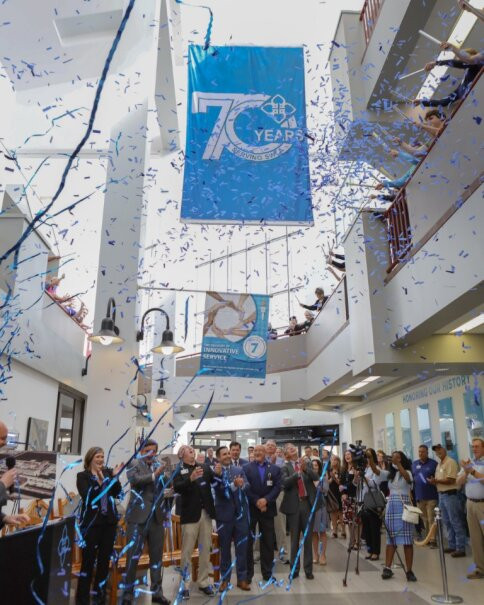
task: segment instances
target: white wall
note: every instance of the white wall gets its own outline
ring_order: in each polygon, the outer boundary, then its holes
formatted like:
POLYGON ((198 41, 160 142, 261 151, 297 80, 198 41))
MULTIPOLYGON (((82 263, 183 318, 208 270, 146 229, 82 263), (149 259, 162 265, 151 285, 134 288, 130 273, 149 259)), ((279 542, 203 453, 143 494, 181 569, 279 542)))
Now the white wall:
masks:
MULTIPOLYGON (((463 395, 467 387, 473 389, 477 386, 483 393, 484 387, 484 376, 473 376, 459 377, 449 376, 440 379, 424 382, 413 388, 383 399, 377 400, 343 414, 343 424, 341 441, 352 442, 360 436, 351 434, 351 420, 371 412, 373 425, 373 443, 364 443, 368 446, 380 447, 380 441, 385 432, 385 414, 394 411, 396 441, 398 449, 402 449, 402 435, 400 423, 400 410, 409 408, 411 424, 413 453, 415 457, 420 443, 417 420, 417 409, 420 404, 429 404, 430 422, 433 443, 438 443, 442 440, 439 425, 438 400, 452 397, 458 454, 461 458, 469 455, 468 438, 467 434, 463 395)), ((389 448, 384 437, 383 447, 387 452, 389 448)))
MULTIPOLYGON (((58 388, 58 382, 36 371, 21 363, 12 360, 12 370, 11 377, 2 387, 5 393, 0 409, 0 419, 6 423, 9 429, 15 429, 19 434, 19 441, 25 442, 28 418, 32 417, 48 421, 48 446, 52 450, 54 436, 58 388)), ((25 446, 19 446, 19 449, 23 450, 25 446)))

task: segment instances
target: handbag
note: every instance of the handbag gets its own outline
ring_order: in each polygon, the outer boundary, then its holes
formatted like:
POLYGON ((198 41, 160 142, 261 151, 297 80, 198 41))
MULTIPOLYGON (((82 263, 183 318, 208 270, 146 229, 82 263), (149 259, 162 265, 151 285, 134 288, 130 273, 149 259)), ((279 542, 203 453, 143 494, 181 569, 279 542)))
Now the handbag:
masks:
POLYGON ((420 515, 424 512, 418 507, 411 505, 405 503, 400 495, 402 502, 403 507, 402 516, 402 520, 405 522, 410 523, 415 525, 418 524, 420 515))
POLYGON ((331 491, 332 490, 329 490, 326 496, 326 508, 328 513, 331 513, 338 512, 340 509, 339 503, 337 499, 331 491))
POLYGON ((365 494, 363 500, 363 506, 364 510, 368 510, 381 514, 384 510, 386 506, 386 500, 383 494, 377 486, 375 482, 373 482, 375 485, 375 489, 371 489, 370 485, 368 490, 365 494))

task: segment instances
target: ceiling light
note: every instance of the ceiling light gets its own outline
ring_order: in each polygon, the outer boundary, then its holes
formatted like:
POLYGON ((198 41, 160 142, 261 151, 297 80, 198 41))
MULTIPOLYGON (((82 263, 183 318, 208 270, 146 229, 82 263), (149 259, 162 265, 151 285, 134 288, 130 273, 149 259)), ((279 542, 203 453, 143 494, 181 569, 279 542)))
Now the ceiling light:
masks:
POLYGON ((196 409, 200 408, 201 406, 201 404, 192 404, 192 406, 196 409))
POLYGON ((358 382, 353 385, 345 390, 339 393, 341 395, 348 395, 353 392, 367 385, 372 382, 381 378, 380 376, 370 376, 358 382))
POLYGON ((468 321, 463 324, 457 328, 451 331, 451 333, 467 332, 477 327, 478 327, 484 323, 484 313, 480 313, 480 314, 468 321))

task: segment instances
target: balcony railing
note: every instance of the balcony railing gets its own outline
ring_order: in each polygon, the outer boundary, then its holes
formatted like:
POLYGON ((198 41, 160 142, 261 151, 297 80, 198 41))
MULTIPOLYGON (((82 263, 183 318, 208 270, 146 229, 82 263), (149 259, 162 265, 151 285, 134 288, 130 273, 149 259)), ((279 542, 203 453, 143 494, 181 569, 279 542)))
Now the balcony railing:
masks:
POLYGON ((371 38, 373 32, 375 28, 376 22, 380 13, 384 0, 365 0, 365 2, 360 15, 360 20, 363 24, 364 33, 366 46, 367 46, 371 38))
POLYGON ((398 193, 390 208, 385 212, 384 217, 387 227, 390 262, 386 273, 390 273, 393 269, 408 253, 412 245, 411 236, 410 223, 405 189, 403 188, 398 193))
MULTIPOLYGON (((450 123, 478 83, 484 71, 483 67, 473 82, 467 94, 455 104, 449 116, 441 130, 428 147, 427 153, 421 160, 403 188, 399 190, 396 198, 384 216, 387 226, 390 262, 386 272, 390 274, 396 266, 409 255, 415 254, 429 238, 433 236, 437 229, 442 226, 442 221, 437 222, 433 229, 412 248, 412 238, 408 207, 406 199, 406 188, 418 171, 450 123)), ((447 219, 482 183, 482 175, 470 183, 459 202, 455 204, 450 213, 444 214, 443 218, 447 219)))

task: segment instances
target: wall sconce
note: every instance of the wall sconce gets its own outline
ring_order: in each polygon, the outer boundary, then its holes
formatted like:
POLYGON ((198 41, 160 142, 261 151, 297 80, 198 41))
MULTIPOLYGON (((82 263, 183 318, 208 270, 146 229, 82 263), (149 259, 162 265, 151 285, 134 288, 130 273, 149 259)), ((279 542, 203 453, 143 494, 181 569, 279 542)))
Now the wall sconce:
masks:
POLYGON ((91 353, 88 355, 87 355, 84 368, 82 368, 81 372, 81 376, 86 376, 88 372, 88 367, 89 361, 91 357, 91 353))
POLYGON ((162 308, 150 308, 143 314, 141 322, 141 329, 137 332, 136 339, 138 342, 144 340, 144 322, 147 315, 153 311, 157 311, 163 314, 166 319, 166 329, 163 331, 161 343, 150 350, 154 353, 159 353, 165 355, 170 355, 179 353, 184 351, 184 347, 176 344, 173 340, 173 333, 170 329, 169 322, 169 316, 162 308))
POLYGON ((114 298, 110 297, 108 303, 106 316, 101 323, 101 328, 99 332, 88 337, 89 341, 107 346, 124 342, 124 339, 119 336, 119 330, 115 324, 116 314, 116 304, 114 298))
POLYGON ((131 406, 135 408, 137 410, 137 414, 150 421, 152 420, 151 415, 149 412, 147 398, 145 394, 142 393, 137 396, 141 396, 144 398, 144 402, 140 405, 131 403, 131 406))

